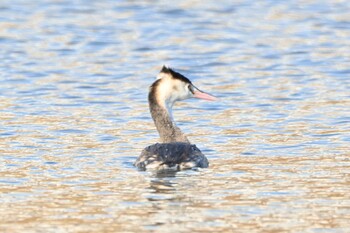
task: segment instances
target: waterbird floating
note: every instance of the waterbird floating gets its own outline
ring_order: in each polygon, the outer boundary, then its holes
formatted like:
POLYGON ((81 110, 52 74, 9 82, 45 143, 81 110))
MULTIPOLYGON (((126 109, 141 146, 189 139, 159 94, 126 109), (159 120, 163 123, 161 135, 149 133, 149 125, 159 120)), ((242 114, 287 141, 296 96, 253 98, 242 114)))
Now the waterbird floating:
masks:
POLYGON ((148 98, 150 112, 160 137, 161 143, 156 143, 145 148, 134 164, 137 167, 141 170, 153 169, 158 170, 178 170, 189 169, 198 167, 205 168, 210 164, 204 154, 198 149, 196 145, 192 144, 183 133, 176 125, 172 116, 172 107, 176 101, 184 100, 190 98, 198 98, 211 101, 217 100, 217 98, 200 90, 192 84, 190 80, 181 74, 165 66, 162 69, 158 75, 157 79, 150 87, 148 98))

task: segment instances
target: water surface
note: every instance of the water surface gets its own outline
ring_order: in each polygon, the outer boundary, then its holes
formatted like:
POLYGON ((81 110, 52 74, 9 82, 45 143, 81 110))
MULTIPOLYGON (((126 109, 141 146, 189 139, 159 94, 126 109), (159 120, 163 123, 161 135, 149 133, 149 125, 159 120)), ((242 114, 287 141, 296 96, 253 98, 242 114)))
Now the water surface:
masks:
POLYGON ((17 1, 0 2, 0 231, 7 232, 350 232, 350 226, 350 14, 350 4, 346 1, 224 1, 218 2, 178 1, 104 1, 100 2, 70 1, 17 1), (207 156, 210 162, 210 168, 197 171, 183 171, 173 174, 159 174, 138 171, 131 165, 143 148, 157 141, 158 137, 148 111, 147 90, 163 64, 168 64, 191 79, 198 87, 219 97, 221 101, 216 103, 192 100, 177 104, 174 115, 179 125, 188 136, 207 156))

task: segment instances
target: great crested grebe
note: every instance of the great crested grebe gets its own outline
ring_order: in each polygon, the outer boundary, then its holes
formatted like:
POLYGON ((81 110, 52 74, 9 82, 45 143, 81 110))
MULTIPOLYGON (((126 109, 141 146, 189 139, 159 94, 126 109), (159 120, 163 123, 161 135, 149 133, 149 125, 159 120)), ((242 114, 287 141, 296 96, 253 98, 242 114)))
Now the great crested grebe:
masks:
POLYGON ((207 168, 209 164, 208 160, 196 146, 190 142, 180 129, 176 126, 172 116, 172 107, 176 101, 183 100, 194 97, 206 100, 215 101, 216 97, 201 91, 193 85, 189 79, 177 72, 165 66, 164 65, 155 82, 151 85, 148 97, 150 112, 160 137, 161 143, 156 143, 145 148, 134 164, 137 167, 142 170, 153 169, 159 170, 168 169, 176 170, 189 169, 197 167, 207 168))

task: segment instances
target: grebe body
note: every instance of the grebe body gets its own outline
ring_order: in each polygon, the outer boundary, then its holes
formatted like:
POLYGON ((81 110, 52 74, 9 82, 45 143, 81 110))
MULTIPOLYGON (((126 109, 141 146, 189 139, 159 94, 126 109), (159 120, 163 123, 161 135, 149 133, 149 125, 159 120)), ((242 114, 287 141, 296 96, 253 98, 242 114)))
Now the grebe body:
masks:
POLYGON ((137 167, 142 170, 154 169, 157 170, 162 170, 166 169, 177 170, 189 169, 197 167, 205 168, 209 166, 209 162, 203 153, 198 149, 196 145, 192 144, 183 133, 176 125, 172 116, 172 107, 176 101, 184 100, 190 98, 198 98, 213 101, 217 99, 215 97, 202 91, 195 87, 189 79, 177 72, 165 66, 164 65, 155 82, 151 85, 148 97, 150 112, 160 137, 161 143, 156 143, 145 148, 134 164, 137 167))

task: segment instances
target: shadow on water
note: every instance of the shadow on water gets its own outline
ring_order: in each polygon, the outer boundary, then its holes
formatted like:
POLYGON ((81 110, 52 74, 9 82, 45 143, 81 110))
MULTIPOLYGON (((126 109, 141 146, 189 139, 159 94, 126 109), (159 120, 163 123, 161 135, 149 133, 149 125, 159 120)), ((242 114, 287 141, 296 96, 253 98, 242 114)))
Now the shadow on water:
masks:
POLYGON ((163 194, 174 194, 176 191, 175 185, 176 185, 175 181, 168 178, 173 177, 175 177, 175 174, 163 174, 159 176, 158 175, 160 174, 157 174, 157 178, 150 181, 150 185, 149 188, 151 193, 156 195, 153 195, 147 198, 150 201, 154 201, 163 200, 163 194))

